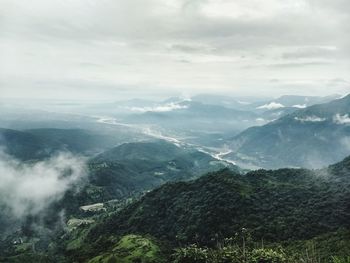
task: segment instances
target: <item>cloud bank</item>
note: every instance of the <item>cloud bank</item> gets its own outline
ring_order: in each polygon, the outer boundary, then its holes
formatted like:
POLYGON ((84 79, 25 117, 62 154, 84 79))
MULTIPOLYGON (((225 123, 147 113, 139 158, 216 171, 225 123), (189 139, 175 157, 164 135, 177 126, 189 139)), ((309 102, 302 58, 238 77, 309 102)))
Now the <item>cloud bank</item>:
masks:
POLYGON ((295 104, 297 105, 293 105, 292 107, 302 109, 307 107, 307 105, 305 104, 295 104))
POLYGON ((270 102, 272 103, 267 104, 257 107, 257 109, 265 109, 270 110, 277 109, 285 107, 284 105, 279 103, 274 102, 270 102))
POLYGON ((34 0, 30 1, 12 0, 2 0, 0 11, 0 70, 1 96, 10 97, 93 98, 116 99, 147 95, 151 93, 173 96, 185 90, 191 94, 207 92, 253 95, 260 94, 278 96, 284 94, 326 95, 332 93, 344 93, 349 90, 350 44, 349 26, 350 22, 350 2, 345 0, 145 0, 74 0, 70 1, 54 0, 34 0))
POLYGON ((346 125, 350 124, 350 118, 349 114, 342 115, 338 114, 337 114, 333 117, 333 122, 340 125, 346 125))
POLYGON ((167 112, 175 110, 184 109, 188 108, 188 106, 187 105, 183 105, 176 103, 167 103, 167 104, 155 106, 153 107, 134 107, 128 108, 132 111, 141 113, 150 112, 167 112))
POLYGON ((322 122, 326 121, 326 118, 322 118, 317 116, 308 116, 303 118, 297 117, 293 118, 297 121, 304 122, 322 122))
POLYGON ((9 208, 13 216, 20 218, 27 215, 35 215, 42 211, 54 202, 60 200, 68 189, 72 188, 74 185, 82 180, 86 174, 85 163, 83 159, 68 153, 61 153, 54 156, 47 160, 38 162, 33 164, 22 163, 3 153, 0 153, 0 202, 8 208, 9 208))

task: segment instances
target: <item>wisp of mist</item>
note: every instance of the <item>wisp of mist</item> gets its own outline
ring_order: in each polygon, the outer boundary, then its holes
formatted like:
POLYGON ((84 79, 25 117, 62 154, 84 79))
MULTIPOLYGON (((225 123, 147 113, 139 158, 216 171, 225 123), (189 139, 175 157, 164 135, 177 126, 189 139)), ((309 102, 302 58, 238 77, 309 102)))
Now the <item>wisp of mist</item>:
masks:
POLYGON ((33 163, 24 163, 15 159, 3 152, 0 152, 0 202, 4 205, 9 208, 13 216, 19 218, 29 215, 35 215, 42 211, 55 201, 59 201, 64 195, 66 191, 70 189, 84 178, 86 174, 86 167, 84 158, 67 153, 58 153, 48 159, 33 163))

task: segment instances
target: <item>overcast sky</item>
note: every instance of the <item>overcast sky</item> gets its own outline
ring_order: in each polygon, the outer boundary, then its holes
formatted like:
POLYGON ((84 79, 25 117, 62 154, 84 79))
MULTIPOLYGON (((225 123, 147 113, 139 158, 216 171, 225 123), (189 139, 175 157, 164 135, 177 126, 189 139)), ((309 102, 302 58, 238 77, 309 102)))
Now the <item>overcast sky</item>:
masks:
POLYGON ((323 95, 350 92, 350 0, 29 0, 0 0, 0 97, 56 98, 83 99, 116 99, 134 97, 170 96, 179 94, 190 95, 198 93, 216 93, 234 95, 269 95, 294 94, 323 95))

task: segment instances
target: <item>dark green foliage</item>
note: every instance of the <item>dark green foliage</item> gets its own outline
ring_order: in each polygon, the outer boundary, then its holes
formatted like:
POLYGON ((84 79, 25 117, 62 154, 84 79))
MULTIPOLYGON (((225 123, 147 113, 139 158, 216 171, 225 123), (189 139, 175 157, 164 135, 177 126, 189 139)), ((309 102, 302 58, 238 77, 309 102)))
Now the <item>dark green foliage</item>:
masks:
POLYGON ((209 251, 205 248, 201 248, 195 245, 192 245, 185 248, 177 249, 176 252, 173 256, 175 258, 174 262, 177 263, 195 263, 208 262, 209 258, 211 260, 209 256, 208 257, 209 251))
POLYGON ((332 263, 350 263, 350 256, 344 257, 340 257, 334 256, 336 257, 332 257, 332 263))
POLYGON ((175 263, 248 263, 281 263, 294 262, 294 259, 292 255, 287 255, 283 249, 279 248, 266 248, 257 246, 257 244, 244 238, 249 238, 249 235, 242 233, 237 240, 238 235, 234 238, 226 239, 221 243, 218 243, 217 246, 211 248, 205 247, 200 247, 197 245, 190 245, 186 247, 176 249, 174 254, 172 255, 175 263))
POLYGON ((287 262, 287 259, 283 252, 276 251, 272 249, 265 249, 261 248, 259 249, 255 249, 249 254, 247 262, 256 263, 280 263, 287 262))
POLYGON ((24 263, 22 262, 29 263, 51 263, 56 259, 51 258, 44 254, 34 253, 25 253, 19 255, 3 258, 0 257, 0 262, 5 263, 24 263))
POLYGON ((90 234, 90 238, 95 238, 108 231, 116 234, 135 233, 146 233, 175 244, 186 244, 196 242, 209 245, 215 243, 215 236, 221 238, 233 236, 240 228, 247 228, 251 230, 256 238, 273 242, 278 241, 288 241, 312 238, 321 234, 335 231, 341 227, 348 228, 350 220, 350 174, 347 159, 342 163, 332 166, 328 169, 312 171, 295 169, 284 169, 273 171, 259 170, 242 175, 226 170, 208 175, 191 182, 183 182, 167 184, 147 194, 140 200, 134 203, 96 227, 90 234))
MULTIPOLYGON (((55 203, 46 211, 44 219, 40 218, 47 227, 53 226, 58 217, 58 213, 64 210, 66 216, 86 216, 87 214, 80 211, 79 207, 85 205, 117 199, 121 199, 138 196, 142 192, 150 190, 168 181, 188 180, 199 176, 203 173, 225 167, 225 164, 214 160, 210 155, 191 149, 184 149, 164 141, 152 141, 148 142, 126 143, 105 152, 99 155, 88 162, 89 174, 88 178, 83 182, 78 190, 74 188, 66 192, 65 196, 59 202, 55 203)), ((5 222, 7 220, 5 217, 0 219, 5 222)))
MULTIPOLYGON (((60 233, 61 223, 61 214, 68 218, 72 217, 84 218, 95 215, 95 212, 84 212, 79 208, 82 206, 102 202, 104 202, 109 211, 116 209, 118 210, 124 206, 124 199, 129 197, 136 198, 145 191, 150 190, 168 181, 188 180, 200 176, 203 172, 217 169, 221 167, 225 167, 225 164, 214 160, 211 156, 192 149, 184 149, 162 141, 154 141, 150 142, 128 143, 115 148, 100 155, 88 162, 89 176, 80 184, 79 188, 73 188, 66 192, 65 196, 58 202, 54 203, 43 213, 27 220, 25 224, 22 222, 22 230, 29 230, 22 234, 26 236, 38 236, 34 233, 29 233, 32 227, 38 224, 46 228, 48 233, 46 236, 51 238, 60 233)), ((13 225, 13 219, 7 218, 0 213, 0 219, 4 230, 9 229, 9 225, 13 225)), ((49 242, 45 242, 47 246, 41 249, 46 250, 49 242)), ((10 250, 8 254, 12 254, 10 250)))
POLYGON ((322 259, 322 261, 328 262, 332 262, 330 254, 336 255, 340 258, 345 258, 350 255, 350 230, 344 228, 334 232, 330 233, 326 233, 308 240, 301 240, 295 241, 288 243, 284 243, 286 249, 292 253, 299 255, 299 258, 305 258, 310 257, 322 259))
MULTIPOLYGON (((74 189, 67 192, 62 200, 52 206, 49 210, 49 217, 53 218, 56 211, 65 210, 67 215, 82 215, 79 210, 79 206, 117 199, 121 199, 138 196, 141 193, 155 188, 169 181, 189 180, 198 177, 204 173, 210 171, 217 170, 226 166, 224 163, 215 161, 210 155, 191 149, 184 149, 164 141, 152 141, 150 142, 126 143, 105 152, 90 160, 88 164, 89 172, 89 176, 78 192, 74 189)), ((232 170, 237 168, 231 165, 232 170)))
POLYGON ((154 240, 140 236, 134 235, 128 235, 122 237, 112 249, 106 253, 95 257, 88 262, 90 263, 107 262, 124 263, 132 263, 136 262, 149 263, 165 263, 166 261, 164 255, 163 255, 159 246, 154 240))
MULTIPOLYGON (((193 149, 188 149, 176 146, 170 143, 161 140, 157 141, 130 143, 123 144, 97 156, 89 162, 90 174, 90 184, 94 186, 95 192, 99 191, 98 196, 94 201, 105 201, 112 199, 125 197, 131 194, 152 189, 166 182, 173 181, 194 179, 206 172, 217 170, 228 165, 217 161, 209 155, 193 149)), ((236 169, 233 165, 231 169, 236 169)))
MULTIPOLYGON (((350 158, 322 170, 284 169, 272 171, 260 170, 243 174, 227 169, 211 173, 192 181, 168 183, 144 195, 132 203, 113 200, 115 208, 111 204, 106 212, 87 214, 79 211, 79 206, 114 199, 120 199, 155 187, 167 181, 187 180, 200 175, 200 171, 218 166, 207 165, 212 159, 206 155, 157 142, 156 144, 140 143, 140 149, 134 144, 127 144, 101 155, 89 163, 90 175, 85 185, 78 191, 69 191, 61 202, 54 204, 43 217, 28 218, 21 232, 2 243, 0 247, 4 262, 34 261, 41 262, 85 262, 91 259, 95 262, 107 262, 128 258, 123 256, 124 246, 120 249, 121 240, 126 236, 135 235, 145 237, 155 243, 163 261, 163 253, 169 256, 169 250, 180 247, 175 256, 176 262, 218 262, 274 263, 319 262, 313 260, 320 258, 322 263, 345 263, 350 252, 350 158), (67 216, 84 217, 94 220, 93 224, 64 231, 57 225, 58 212, 65 210, 67 216), (234 236, 248 244, 250 234, 255 238, 254 243, 264 243, 265 247, 228 244, 220 245, 219 240, 234 236), (31 225, 38 222, 49 229, 41 235, 32 231, 31 225), (11 238, 27 236, 23 244, 13 245, 11 238), (283 244, 284 250, 278 248, 283 244), (312 260, 304 260, 311 256, 312 260), (242 236, 236 234, 245 232, 242 236)), ((138 255, 145 253, 137 246, 127 247, 138 255)))

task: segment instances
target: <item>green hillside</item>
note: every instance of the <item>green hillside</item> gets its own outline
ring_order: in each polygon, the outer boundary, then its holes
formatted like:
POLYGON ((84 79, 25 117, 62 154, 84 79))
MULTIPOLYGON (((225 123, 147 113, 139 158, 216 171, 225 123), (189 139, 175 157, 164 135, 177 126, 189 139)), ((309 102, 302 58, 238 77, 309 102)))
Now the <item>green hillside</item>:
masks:
MULTIPOLYGON (((59 203, 54 205, 45 217, 31 218, 21 229, 0 242, 0 262, 168 262, 183 263, 206 262, 288 263, 320 263, 347 263, 350 245, 350 157, 325 169, 315 170, 297 169, 259 170, 241 174, 234 170, 226 169, 210 173, 192 181, 169 182, 139 197, 135 194, 147 189, 157 186, 158 181, 152 186, 148 185, 153 167, 147 162, 155 162, 161 167, 171 156, 173 161, 182 156, 190 163, 192 151, 178 149, 159 141, 154 144, 140 142, 140 151, 136 150, 137 145, 129 144, 100 155, 90 163, 91 175, 87 185, 76 192, 72 191, 59 203), (56 223, 58 214, 54 212, 64 210, 67 216, 66 226, 62 228, 56 223), (89 212, 84 212, 79 206, 95 203, 102 202, 89 212), (45 220, 47 227, 46 231, 32 228, 40 220, 45 220), (169 156, 155 146, 168 147, 169 156), (144 148, 152 150, 152 154, 141 155, 144 148), (109 161, 103 162, 102 156, 108 156, 109 161)), ((187 175, 191 165, 187 165, 179 172, 173 174, 169 172, 167 180, 185 179, 174 175, 187 175)))

